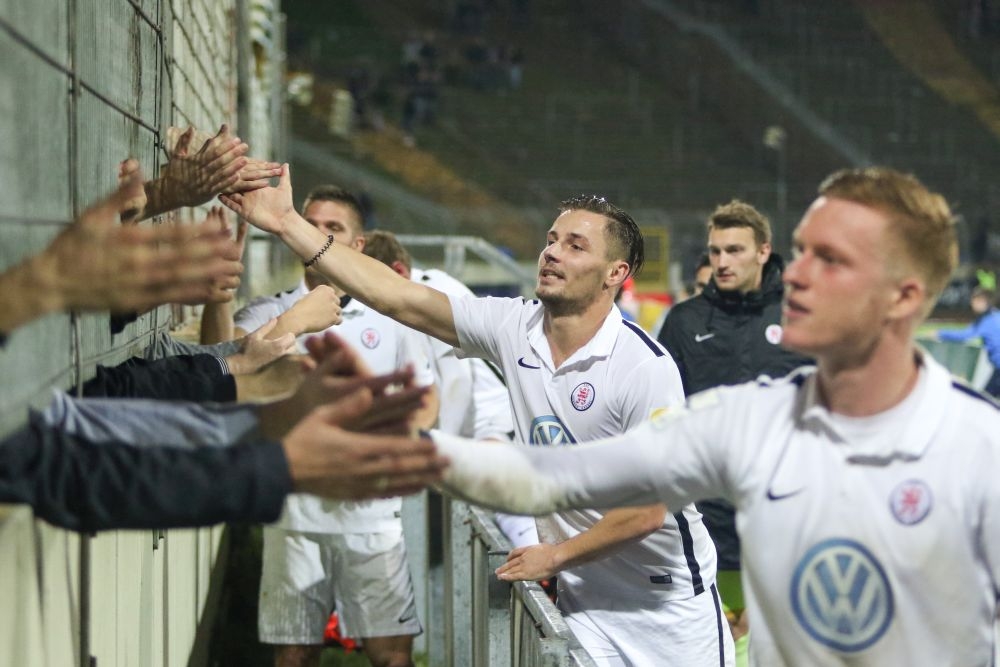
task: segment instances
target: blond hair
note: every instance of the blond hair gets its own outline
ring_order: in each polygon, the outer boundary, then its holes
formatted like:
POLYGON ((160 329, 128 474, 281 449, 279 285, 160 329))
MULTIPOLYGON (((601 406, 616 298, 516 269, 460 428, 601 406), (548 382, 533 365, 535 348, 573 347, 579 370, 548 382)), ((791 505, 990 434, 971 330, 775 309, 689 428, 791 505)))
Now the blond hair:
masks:
POLYGON ((838 170, 819 185, 819 195, 854 202, 877 210, 888 218, 888 229, 894 242, 890 250, 901 254, 906 266, 898 268, 913 270, 924 280, 927 299, 923 315, 929 314, 945 287, 957 264, 958 248, 954 217, 944 196, 931 191, 914 176, 883 167, 838 170))

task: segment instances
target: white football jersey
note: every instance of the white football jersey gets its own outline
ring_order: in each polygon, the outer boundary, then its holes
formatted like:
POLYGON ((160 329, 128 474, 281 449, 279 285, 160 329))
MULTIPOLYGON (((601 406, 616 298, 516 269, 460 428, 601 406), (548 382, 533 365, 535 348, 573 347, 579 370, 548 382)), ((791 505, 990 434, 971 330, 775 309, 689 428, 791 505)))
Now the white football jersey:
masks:
MULTIPOLYGON (((433 375, 416 333, 352 298, 342 309, 342 323, 328 329, 341 337, 356 350, 374 374, 384 374, 413 363, 417 385, 426 386, 433 384, 433 375)), ((362 533, 382 531, 400 527, 401 498, 360 501, 333 501, 306 494, 290 494, 286 502, 282 516, 275 525, 290 530, 324 533, 362 533)), ((309 291, 303 280, 297 288, 273 296, 254 299, 234 316, 235 325, 249 332, 284 312, 309 291)), ((300 345, 307 335, 299 339, 300 345)))
MULTIPOLYGON (((595 445, 575 459, 558 461, 565 496, 582 503, 658 499, 672 505, 721 496, 735 504, 742 547, 744 585, 753 635, 750 648, 757 665, 776 666, 992 665, 1000 578, 1000 412, 996 403, 955 380, 925 353, 916 389, 898 405, 873 417, 849 418, 831 413, 818 401, 815 369, 802 369, 783 379, 710 390, 691 397, 687 414, 657 418, 611 443, 595 445), (602 476, 586 474, 601 466, 602 476)), ((542 456, 535 465, 554 465, 542 456)))
MULTIPOLYGON (((479 358, 460 358, 453 347, 435 338, 421 334, 427 340, 428 354, 434 371, 441 404, 438 426, 439 430, 477 439, 508 439, 513 429, 508 393, 498 370, 479 358)), ((415 268, 411 270, 411 280, 451 295, 475 296, 469 288, 449 274, 435 269, 423 270, 415 268)))
MULTIPOLYGON (((596 336, 556 370, 543 329, 543 305, 525 299, 450 297, 462 353, 482 357, 499 364, 507 381, 517 440, 535 446, 570 445, 621 434, 658 413, 685 403, 678 369, 664 349, 637 326, 624 320, 614 306, 596 336)), ((589 595, 602 592, 617 599, 654 600, 686 599, 707 589, 715 578, 715 549, 694 506, 672 505, 662 528, 648 537, 623 546, 609 556, 560 573, 560 586, 585 587, 589 595)), ((562 541, 589 529, 604 515, 596 510, 567 510, 539 522, 539 534, 543 541, 562 541)))

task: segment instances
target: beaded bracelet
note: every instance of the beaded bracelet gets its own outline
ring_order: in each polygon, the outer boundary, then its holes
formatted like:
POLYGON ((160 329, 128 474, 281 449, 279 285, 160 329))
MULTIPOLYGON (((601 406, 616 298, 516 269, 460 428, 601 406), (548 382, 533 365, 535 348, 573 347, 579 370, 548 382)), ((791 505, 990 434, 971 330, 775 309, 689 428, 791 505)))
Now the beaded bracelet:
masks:
POLYGON ((334 235, 328 235, 326 243, 322 247, 311 259, 303 263, 304 267, 308 268, 317 262, 320 257, 333 245, 334 241, 334 235))

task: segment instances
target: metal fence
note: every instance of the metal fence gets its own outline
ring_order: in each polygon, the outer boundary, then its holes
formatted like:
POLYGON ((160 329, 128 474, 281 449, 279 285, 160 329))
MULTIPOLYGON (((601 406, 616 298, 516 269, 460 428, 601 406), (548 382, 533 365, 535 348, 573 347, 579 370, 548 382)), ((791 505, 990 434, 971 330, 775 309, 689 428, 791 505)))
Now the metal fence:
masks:
MULTIPOLYGON (((254 137, 253 154, 270 158, 283 144, 281 101, 283 25, 276 0, 0 0, 0 231, 0 271, 35 253, 90 203, 115 187, 119 162, 129 156, 139 159, 146 176, 155 176, 166 155, 166 127, 191 124, 212 132, 224 121, 254 137), (256 113, 237 113, 252 103, 256 113)), ((12 665, 187 665, 197 647, 198 624, 205 606, 221 530, 111 533, 89 539, 36 523, 25 509, 0 510, 0 577, 6 591, 0 604, 0 663, 12 665)), ((141 317, 118 335, 111 334, 107 315, 53 314, 14 333, 0 356, 0 434, 22 425, 29 407, 45 404, 53 387, 65 389, 91 376, 97 364, 113 364, 144 350, 153 335, 192 314, 188 310, 162 307, 141 317)), ((175 216, 185 221, 196 214, 186 210, 175 216)))
POLYGON ((447 499, 429 502, 431 495, 425 493, 406 499, 403 512, 406 541, 420 613, 427 630, 418 640, 417 650, 427 653, 430 664, 442 667, 592 667, 595 663, 582 648, 560 613, 539 585, 533 582, 505 583, 492 574, 505 560, 512 546, 494 522, 492 514, 461 502, 447 499), (433 554, 435 544, 441 544, 442 554, 433 554))

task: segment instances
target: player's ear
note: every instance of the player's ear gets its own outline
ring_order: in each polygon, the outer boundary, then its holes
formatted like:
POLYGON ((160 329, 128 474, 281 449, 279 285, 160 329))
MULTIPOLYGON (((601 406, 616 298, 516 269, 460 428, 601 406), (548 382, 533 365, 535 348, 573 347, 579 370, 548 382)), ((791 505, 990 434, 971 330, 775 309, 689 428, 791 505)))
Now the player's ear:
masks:
POLYGON ((770 243, 766 242, 758 246, 757 256, 759 264, 763 265, 766 264, 772 252, 772 247, 770 243))
POLYGON ((922 281, 913 275, 902 279, 895 285, 888 314, 891 319, 904 319, 914 317, 918 319, 922 316, 927 297, 926 289, 922 281))
POLYGON ((628 263, 623 260, 616 260, 610 265, 606 282, 609 287, 620 287, 628 279, 630 271, 630 267, 628 263))

